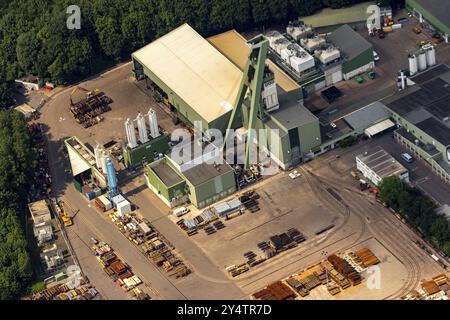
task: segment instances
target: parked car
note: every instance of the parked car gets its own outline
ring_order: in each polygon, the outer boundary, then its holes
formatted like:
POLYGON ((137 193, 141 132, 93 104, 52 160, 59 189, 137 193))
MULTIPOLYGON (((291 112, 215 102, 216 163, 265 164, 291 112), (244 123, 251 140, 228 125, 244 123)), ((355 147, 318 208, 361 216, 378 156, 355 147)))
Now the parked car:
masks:
POLYGON ((411 163, 415 160, 414 159, 410 154, 406 153, 402 153, 401 155, 402 159, 404 159, 406 162, 411 163))
POLYGON ((416 27, 415 27, 412 29, 415 34, 419 34, 422 33, 421 27, 420 29, 417 25, 416 27))
POLYGON ((296 178, 301 176, 301 175, 297 170, 293 170, 295 171, 289 173, 289 177, 292 179, 296 179, 296 178))
POLYGON ((188 208, 184 207, 180 207, 180 208, 175 209, 173 213, 174 213, 174 215, 178 218, 186 214, 190 211, 188 208))

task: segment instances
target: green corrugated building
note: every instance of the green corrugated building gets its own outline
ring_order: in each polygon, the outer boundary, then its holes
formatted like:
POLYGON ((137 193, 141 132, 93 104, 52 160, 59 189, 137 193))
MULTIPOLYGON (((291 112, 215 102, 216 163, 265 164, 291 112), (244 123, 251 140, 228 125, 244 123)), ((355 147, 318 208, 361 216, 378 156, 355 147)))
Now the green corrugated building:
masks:
POLYGON ((187 148, 175 148, 164 158, 149 164, 145 166, 145 173, 148 187, 156 193, 170 208, 189 202, 200 209, 212 204, 236 192, 236 183, 234 171, 219 155, 219 150, 215 148, 211 148, 212 145, 207 143, 197 149, 193 149, 194 141, 189 144, 186 144, 187 148), (189 154, 187 160, 180 156, 180 149, 184 152, 188 149, 194 151, 189 154), (208 151, 205 151, 208 144, 208 151))
POLYGON ((168 139, 167 134, 162 134, 156 138, 151 138, 151 140, 145 143, 140 144, 136 147, 131 149, 127 144, 123 149, 123 157, 126 168, 134 168, 139 167, 147 163, 153 162, 155 158, 159 157, 160 154, 165 154, 169 150, 168 139))
POLYGON ((333 44, 341 50, 341 55, 344 61, 342 66, 343 72, 343 78, 346 80, 350 79, 362 73, 372 70, 375 66, 373 54, 373 48, 372 44, 355 31, 348 25, 343 25, 328 36, 327 40, 333 44))

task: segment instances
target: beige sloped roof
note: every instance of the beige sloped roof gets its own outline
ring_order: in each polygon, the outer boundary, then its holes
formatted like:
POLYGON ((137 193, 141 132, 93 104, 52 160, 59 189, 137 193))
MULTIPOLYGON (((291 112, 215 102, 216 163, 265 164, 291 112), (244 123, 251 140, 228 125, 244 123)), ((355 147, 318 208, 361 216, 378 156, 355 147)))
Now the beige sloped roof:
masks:
MULTIPOLYGON (((211 37, 207 39, 212 44, 242 70, 245 68, 248 58, 250 52, 250 48, 247 44, 245 38, 234 29, 211 37)), ((273 62, 267 58, 266 63, 268 64, 269 68, 274 74, 276 83, 287 92, 298 89, 301 87, 273 62)))
POLYGON ((149 69, 172 90, 202 117, 209 123, 230 110, 235 102, 237 96, 242 74, 240 70, 212 45, 187 24, 184 24, 132 54, 132 56, 149 69))

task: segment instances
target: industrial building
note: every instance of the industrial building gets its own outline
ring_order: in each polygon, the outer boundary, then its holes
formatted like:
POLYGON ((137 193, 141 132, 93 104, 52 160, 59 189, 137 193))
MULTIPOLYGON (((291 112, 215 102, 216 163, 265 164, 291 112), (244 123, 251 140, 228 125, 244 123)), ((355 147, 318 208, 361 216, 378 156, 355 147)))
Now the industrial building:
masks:
MULTIPOLYGON (((200 125, 195 131, 207 133, 206 129, 218 129, 224 132, 228 128, 236 129, 243 126, 244 136, 248 125, 255 129, 265 128, 273 132, 280 129, 273 145, 282 146, 281 151, 272 152, 266 145, 261 145, 256 141, 261 149, 267 152, 284 170, 305 159, 305 154, 321 143, 318 119, 303 106, 301 88, 270 60, 259 61, 264 73, 261 82, 250 88, 261 94, 256 97, 248 97, 245 80, 246 68, 259 69, 257 65, 247 66, 249 61, 257 61, 249 57, 252 53, 251 45, 235 31, 228 32, 213 37, 208 40, 204 39, 188 25, 184 24, 133 54, 135 73, 138 78, 143 76, 158 90, 163 91, 171 106, 175 108, 179 118, 189 126, 200 125), (245 116, 251 109, 242 106, 251 104, 252 98, 262 109, 257 111, 258 115, 251 124, 245 116), (234 113, 232 118, 232 113, 235 109, 240 111, 234 113)), ((298 45, 290 57, 300 61, 297 65, 298 70, 308 71, 315 59, 298 45), (305 56, 298 58, 296 49, 305 56), (306 61, 307 67, 302 61, 306 61)))
POLYGON ((374 69, 375 66, 373 54, 373 45, 365 39, 348 25, 345 24, 327 36, 327 41, 331 42, 335 46, 340 49, 343 60, 342 71, 343 79, 348 80, 360 74, 368 71, 374 69))
POLYGON ((384 178, 392 176, 396 176, 403 181, 409 182, 409 175, 408 170, 390 155, 390 154, 380 147, 375 148, 357 156, 356 157, 356 165, 358 170, 377 187, 384 178))
POLYGON ((135 120, 127 119, 125 123, 125 128, 127 139, 127 143, 123 147, 123 155, 124 163, 127 168, 135 168, 146 164, 152 162, 157 158, 161 157, 169 150, 168 135, 159 127, 156 114, 151 108, 145 116, 139 113, 135 120), (146 124, 148 118, 148 129, 146 124))
POLYGON ((74 184, 77 190, 81 192, 84 185, 85 185, 85 181, 93 181, 101 188, 107 188, 106 169, 106 160, 108 156, 107 152, 99 146, 96 147, 94 156, 91 150, 76 137, 70 137, 64 141, 65 146, 68 153, 74 184))
POLYGON ((416 84, 396 94, 381 101, 392 113, 392 117, 400 128, 395 131, 395 138, 409 149, 412 155, 429 163, 438 176, 448 183, 450 183, 450 75, 450 69, 445 65, 437 65, 408 79, 408 80, 416 84))
POLYGON ((420 22, 426 24, 432 29, 440 33, 447 43, 449 42, 450 28, 450 1, 434 0, 406 0, 406 7, 414 16, 418 18, 420 22))
POLYGON ((145 174, 148 187, 157 194, 160 199, 171 208, 189 202, 199 208, 203 208, 228 196, 236 192, 236 181, 234 172, 231 166, 221 158, 219 149, 208 143, 199 141, 194 139, 186 145, 176 148, 162 159, 157 160, 147 165, 145 174), (185 155, 182 151, 188 151, 185 155))
POLYGON ((197 128, 201 133, 210 128, 218 129, 224 132, 227 126, 231 111, 235 102, 241 81, 242 73, 239 68, 226 58, 186 23, 175 29, 132 54, 136 77, 145 76, 152 86, 161 91, 172 107, 176 109, 178 118, 190 125, 199 125, 203 128, 197 128))

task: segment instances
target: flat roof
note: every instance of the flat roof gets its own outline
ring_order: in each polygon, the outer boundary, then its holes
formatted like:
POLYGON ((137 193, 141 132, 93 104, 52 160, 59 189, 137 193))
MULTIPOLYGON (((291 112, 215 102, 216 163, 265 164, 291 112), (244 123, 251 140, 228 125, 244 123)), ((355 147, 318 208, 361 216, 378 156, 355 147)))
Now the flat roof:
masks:
POLYGON ((450 28, 450 3, 449 1, 437 0, 415 0, 417 3, 439 20, 449 28, 450 28))
POLYGON ((450 144, 450 128, 444 125, 433 117, 427 119, 416 124, 417 127, 434 138, 436 140, 443 144, 445 146, 449 146, 450 144))
POLYGON ((399 115, 422 130, 434 139, 444 145, 450 145, 450 104, 447 102, 450 101, 450 69, 445 65, 439 65, 411 78, 415 85, 381 101, 391 110, 399 115))
POLYGON ((373 47, 371 43, 369 42, 358 33, 352 29, 349 25, 345 24, 330 34, 327 38, 328 41, 332 43, 337 47, 338 47, 342 54, 346 59, 351 60, 367 50, 373 47))
POLYGON ((150 167, 161 180, 165 185, 169 187, 184 181, 182 177, 179 176, 173 168, 168 165, 165 161, 160 162, 154 166, 150 167))
POLYGON ((390 117, 390 113, 386 107, 382 103, 378 102, 374 102, 343 117, 346 122, 355 130, 369 127, 371 125, 384 120, 390 117))
POLYGON ((187 24, 184 24, 132 54, 132 56, 152 72, 202 117, 209 123, 231 110, 235 102, 242 76, 242 72, 212 45, 187 24))
POLYGON ((308 124, 312 122, 318 121, 318 118, 311 113, 306 107, 304 107, 298 94, 299 93, 294 91, 290 92, 280 92, 282 90, 277 90, 279 91, 279 100, 280 108, 270 113, 270 117, 276 119, 284 128, 288 130, 308 124))
MULTIPOLYGON (((207 40, 221 52, 242 71, 244 70, 250 53, 250 49, 245 38, 234 29, 211 37, 210 36, 207 40)), ((274 74, 275 82, 286 91, 292 91, 300 88, 300 86, 282 70, 273 62, 269 59, 265 59, 269 68, 274 74)))
POLYGON ((381 147, 377 146, 371 150, 357 156, 361 161, 381 178, 384 178, 393 175, 398 175, 408 170, 390 155, 390 154, 381 147))
POLYGON ((218 159, 217 163, 223 162, 220 164, 208 164, 204 162, 194 167, 183 172, 183 174, 190 183, 195 186, 200 185, 208 181, 231 171, 232 171, 231 166, 221 159, 218 159))

